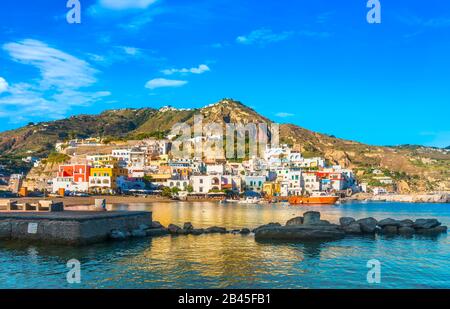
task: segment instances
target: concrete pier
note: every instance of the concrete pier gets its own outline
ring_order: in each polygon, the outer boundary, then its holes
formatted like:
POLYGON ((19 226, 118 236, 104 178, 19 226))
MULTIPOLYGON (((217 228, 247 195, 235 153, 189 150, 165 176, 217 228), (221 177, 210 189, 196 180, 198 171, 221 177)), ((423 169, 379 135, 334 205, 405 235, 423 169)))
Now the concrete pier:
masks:
POLYGON ((152 213, 141 211, 110 211, 106 212, 102 211, 64 211, 62 212, 0 212, 0 240, 16 240, 56 244, 75 245, 83 245, 106 241, 109 237, 112 230, 133 230, 139 228, 140 225, 152 225, 152 213))

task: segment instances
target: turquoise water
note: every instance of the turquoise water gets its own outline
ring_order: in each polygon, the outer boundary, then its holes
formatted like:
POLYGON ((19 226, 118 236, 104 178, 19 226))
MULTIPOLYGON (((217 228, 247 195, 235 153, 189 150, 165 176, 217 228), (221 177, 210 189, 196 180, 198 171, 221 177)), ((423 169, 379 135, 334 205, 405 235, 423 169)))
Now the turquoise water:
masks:
MULTIPOLYGON (((79 248, 36 245, 0 242, 0 288, 450 288, 450 242, 446 233, 437 237, 414 236, 410 237, 349 237, 339 241, 303 244, 287 243, 257 243, 252 235, 246 236, 227 234, 213 235, 164 237, 115 243, 111 242, 79 248), (81 263, 81 284, 68 284, 66 278, 68 269, 65 264, 71 259, 78 259, 81 263), (377 258, 381 264, 381 282, 377 284, 368 284, 366 277, 368 270, 366 262, 377 258)), ((204 203, 161 203, 114 205, 114 209, 153 210, 155 219, 166 225, 170 223, 181 224, 189 220, 197 227, 224 226, 229 229, 247 227, 251 228, 270 222, 279 222, 283 224, 289 219, 311 209, 320 210, 324 219, 337 223, 340 216, 351 216, 358 218, 372 216, 378 219, 390 217, 398 219, 437 218, 445 225, 450 226, 450 204, 364 203, 352 203, 320 208, 295 207, 278 205, 251 205, 204 203)))

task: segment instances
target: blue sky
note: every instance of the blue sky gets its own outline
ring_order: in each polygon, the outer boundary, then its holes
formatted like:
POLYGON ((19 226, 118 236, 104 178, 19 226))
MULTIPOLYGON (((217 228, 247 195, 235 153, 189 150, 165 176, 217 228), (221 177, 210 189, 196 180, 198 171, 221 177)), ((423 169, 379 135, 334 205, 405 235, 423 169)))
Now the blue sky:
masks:
POLYGON ((378 145, 415 144, 450 146, 450 2, 436 0, 422 1, 380 0, 382 24, 370 24, 365 20, 368 10, 365 0, 338 1, 320 0, 310 1, 190 0, 82 0, 81 24, 68 24, 66 20, 66 0, 2 0, 0 12, 0 131, 17 128, 31 121, 46 121, 82 113, 98 113, 106 109, 130 107, 159 107, 167 105, 178 107, 202 107, 228 96, 240 101, 275 121, 294 123, 306 128, 340 137, 378 145))

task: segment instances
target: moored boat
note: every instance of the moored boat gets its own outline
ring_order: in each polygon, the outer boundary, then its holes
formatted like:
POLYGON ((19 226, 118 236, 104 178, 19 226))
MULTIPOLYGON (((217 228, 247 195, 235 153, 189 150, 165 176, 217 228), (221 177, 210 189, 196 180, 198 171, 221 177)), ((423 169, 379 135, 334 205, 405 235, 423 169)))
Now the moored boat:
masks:
POLYGON ((335 205, 339 198, 337 196, 326 194, 328 193, 322 192, 314 192, 309 196, 293 196, 289 197, 289 204, 292 205, 310 205, 308 204, 315 205, 335 205))

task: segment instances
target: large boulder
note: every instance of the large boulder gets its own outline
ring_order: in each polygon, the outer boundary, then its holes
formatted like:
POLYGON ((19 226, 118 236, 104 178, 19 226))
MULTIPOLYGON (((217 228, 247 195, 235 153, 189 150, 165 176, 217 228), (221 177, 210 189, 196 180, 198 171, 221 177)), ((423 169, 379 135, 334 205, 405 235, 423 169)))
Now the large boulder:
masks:
POLYGON ((198 229, 194 229, 190 230, 190 234, 195 235, 200 235, 205 233, 205 230, 202 228, 198 229))
POLYGON ((248 228, 245 228, 241 229, 239 233, 243 235, 251 234, 249 233, 251 232, 248 228))
POLYGON ((152 237, 168 235, 169 233, 167 229, 163 228, 151 228, 153 229, 148 229, 144 232, 146 232, 146 236, 152 237))
POLYGON ((222 227, 212 226, 214 227, 209 227, 204 231, 207 233, 219 233, 223 234, 228 232, 227 231, 226 228, 222 227))
POLYGON ((382 229, 382 233, 386 235, 394 235, 398 233, 398 227, 394 225, 385 225, 382 229))
POLYGON ((181 235, 187 235, 191 232, 189 231, 184 229, 181 229, 177 230, 176 234, 181 235))
POLYGON ((347 234, 361 234, 362 232, 360 224, 356 222, 354 222, 347 225, 343 226, 342 227, 343 231, 347 234))
POLYGON ((254 231, 251 232, 255 233, 259 230, 264 228, 273 227, 281 227, 281 224, 280 223, 276 223, 270 222, 272 223, 269 223, 265 225, 260 226, 252 230, 254 231))
POLYGON ((372 234, 376 232, 377 228, 377 220, 371 217, 367 218, 366 218, 358 220, 357 223, 359 223, 361 230, 363 233, 372 234))
POLYGON ((304 220, 304 218, 300 216, 301 217, 296 217, 291 219, 286 222, 286 226, 295 225, 302 225, 304 220))
POLYGON ((186 222, 185 224, 184 222, 183 229, 185 230, 190 231, 195 228, 193 226, 191 223, 191 222, 186 222))
POLYGON ((425 235, 431 235, 429 236, 437 235, 443 233, 447 233, 447 226, 435 226, 435 227, 427 229, 416 229, 416 233, 418 234, 425 235))
POLYGON ((177 234, 177 232, 182 228, 174 224, 170 224, 168 227, 168 230, 170 234, 177 234))
POLYGON ((310 224, 316 224, 320 223, 320 212, 312 211, 308 211, 303 214, 304 219, 303 220, 303 224, 307 225, 310 224))
POLYGON ((401 225, 400 221, 389 218, 385 219, 384 219, 378 222, 378 226, 380 226, 382 228, 389 226, 399 227, 401 225))
POLYGON ((164 228, 164 226, 158 221, 153 221, 151 225, 151 228, 154 229, 164 228))
POLYGON ((356 221, 354 218, 350 217, 341 217, 339 220, 341 226, 348 226, 356 221))
POLYGON ((407 226, 400 226, 398 229, 398 233, 401 235, 411 235, 415 233, 415 232, 414 228, 407 226))
POLYGON ((430 229, 441 225, 441 223, 436 219, 417 219, 414 223, 413 227, 416 229, 430 229))
POLYGON ((255 240, 273 240, 296 241, 320 241, 335 240, 343 238, 346 234, 336 225, 304 225, 298 226, 271 227, 265 228, 257 230, 255 234, 255 240))
POLYGON ((414 224, 414 222, 413 221, 409 219, 407 219, 399 221, 400 224, 399 227, 407 227, 412 228, 414 224))

